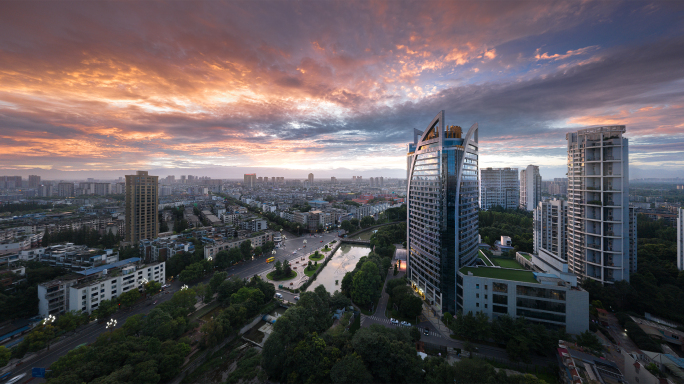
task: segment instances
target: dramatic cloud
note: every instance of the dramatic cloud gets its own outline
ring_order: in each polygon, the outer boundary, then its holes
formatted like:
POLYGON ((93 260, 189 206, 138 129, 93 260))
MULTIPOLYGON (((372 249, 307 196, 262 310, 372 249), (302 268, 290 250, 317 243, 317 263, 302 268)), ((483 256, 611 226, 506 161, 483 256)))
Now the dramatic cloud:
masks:
POLYGON ((343 167, 362 170, 383 169, 397 177, 405 165, 405 143, 411 139, 413 127, 422 129, 440 109, 446 110, 448 123, 466 126, 479 121, 483 166, 522 166, 534 162, 555 168, 543 177, 561 176, 565 157, 565 133, 585 125, 627 124, 634 164, 642 169, 659 168, 681 173, 684 162, 684 31, 681 22, 684 11, 679 3, 555 2, 159 2, 54 2, 0 2, 0 169, 38 168, 70 171, 231 167, 270 167, 327 170, 343 167))

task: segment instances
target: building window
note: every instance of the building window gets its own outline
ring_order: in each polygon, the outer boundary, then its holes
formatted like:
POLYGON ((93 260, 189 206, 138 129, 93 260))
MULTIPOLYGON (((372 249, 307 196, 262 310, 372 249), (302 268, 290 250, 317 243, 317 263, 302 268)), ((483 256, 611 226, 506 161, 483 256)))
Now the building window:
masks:
POLYGON ((479 293, 476 293, 476 298, 479 298, 479 293))
POLYGON ((479 307, 479 303, 476 303, 476 307, 479 307))
POLYGON ((488 304, 484 304, 484 308, 488 308, 488 304))
POLYGON ((484 288, 486 291, 488 289, 488 285, 485 285, 484 288))
POLYGON ((476 284, 476 289, 479 289, 479 284, 476 284))
POLYGON ((502 283, 493 283, 493 290, 494 292, 507 293, 508 289, 508 284, 502 283))

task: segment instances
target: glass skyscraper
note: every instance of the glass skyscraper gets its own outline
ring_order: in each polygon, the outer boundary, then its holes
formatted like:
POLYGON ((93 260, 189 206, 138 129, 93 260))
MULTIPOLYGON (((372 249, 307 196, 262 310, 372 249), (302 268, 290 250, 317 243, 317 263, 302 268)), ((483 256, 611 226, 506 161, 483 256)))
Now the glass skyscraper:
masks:
POLYGON ((478 244, 478 209, 479 199, 478 176, 478 127, 475 123, 463 138, 462 129, 458 126, 445 127, 445 112, 441 111, 430 123, 425 131, 414 130, 414 142, 408 144, 407 162, 408 184, 407 192, 408 222, 407 238, 408 260, 408 275, 413 287, 438 311, 456 313, 456 279, 459 268, 473 264, 477 258, 478 244))

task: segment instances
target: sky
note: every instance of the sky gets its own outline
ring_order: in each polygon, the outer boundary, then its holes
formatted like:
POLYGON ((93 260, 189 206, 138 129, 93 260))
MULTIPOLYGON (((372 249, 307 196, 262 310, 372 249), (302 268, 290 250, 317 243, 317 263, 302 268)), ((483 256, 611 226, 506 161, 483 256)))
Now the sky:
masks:
POLYGON ((405 177, 406 149, 414 128, 422 130, 440 110, 445 110, 446 124, 465 127, 479 123, 480 167, 524 167, 529 164, 539 165, 544 180, 566 175, 566 133, 586 126, 623 124, 630 140, 630 177, 684 177, 684 2, 599 1, 525 2, 505 1, 427 2, 392 1, 319 1, 212 1, 64 2, 56 1, 0 2, 0 174, 32 173, 48 177, 123 175, 124 170, 155 170, 160 174, 192 174, 216 177, 240 177, 247 169, 268 176, 309 174, 345 177, 353 175, 405 177))

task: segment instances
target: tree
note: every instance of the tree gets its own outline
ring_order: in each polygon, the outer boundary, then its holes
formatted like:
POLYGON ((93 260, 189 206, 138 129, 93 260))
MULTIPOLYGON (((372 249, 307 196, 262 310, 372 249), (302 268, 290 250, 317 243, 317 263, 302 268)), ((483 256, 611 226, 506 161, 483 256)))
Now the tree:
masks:
POLYGON ((118 302, 124 307, 129 307, 136 303, 138 299, 140 299, 141 294, 140 294, 139 290, 134 288, 127 291, 118 296, 118 302))
POLYGON ((241 288, 245 285, 243 280, 237 277, 232 278, 222 282, 218 289, 218 300, 225 306, 230 305, 231 295, 237 292, 241 288))
POLYGON ((238 292, 234 293, 231 297, 231 304, 241 304, 249 300, 259 304, 263 303, 264 299, 263 293, 258 289, 243 287, 238 290, 238 292))
POLYGON ((362 228, 367 228, 374 225, 375 223, 375 219, 371 216, 367 216, 362 218, 360 224, 362 228))
POLYGON ((88 317, 87 313, 82 314, 82 313, 75 311, 68 311, 57 318, 55 325, 61 330, 68 332, 75 330, 79 326, 88 322, 88 317))
POLYGON ((254 252, 255 257, 256 256, 261 256, 263 252, 261 247, 255 247, 253 252, 254 252))
POLYGON ((576 343, 581 346, 591 349, 596 350, 602 350, 602 345, 600 341, 596 335, 588 330, 576 336, 576 343))
POLYGON ((4 346, 0 346, 0 367, 4 367, 9 362, 11 355, 11 351, 4 346))
POLYGON ((422 304, 423 304, 421 299, 413 295, 409 295, 403 300, 399 309, 401 314, 406 317, 414 318, 418 316, 422 313, 422 304))
POLYGON ((228 251, 229 257, 231 264, 235 264, 236 263, 243 260, 243 256, 241 251, 239 247, 235 247, 233 248, 232 248, 228 251))
POLYGON ((164 233, 169 231, 169 228, 167 222, 163 220, 161 220, 160 223, 159 232, 164 233))
POLYGON ((509 340, 506 346, 506 351, 508 356, 511 361, 521 361, 526 363, 530 363, 531 361, 527 338, 520 336, 515 336, 509 340))
POLYGON ((224 250, 217 253, 214 258, 214 263, 218 268, 223 269, 228 268, 231 264, 229 252, 224 250))
POLYGON ((245 240, 240 244, 239 248, 243 258, 244 259, 246 260, 251 258, 252 250, 251 240, 245 240))
POLYGON ((366 261, 363 265, 360 271, 355 274, 353 278, 351 297, 354 302, 359 305, 367 305, 373 302, 379 296, 377 288, 380 282, 380 277, 377 266, 373 261, 366 261))
POLYGON ((444 323, 448 326, 449 326, 451 322, 452 322, 454 318, 452 314, 448 312, 444 312, 443 317, 444 323))
POLYGON ((161 290, 161 283, 153 280, 145 284, 144 289, 146 294, 153 295, 157 293, 161 290))
POLYGON ((94 311, 96 318, 101 319, 106 319, 118 310, 118 304, 111 300, 102 300, 99 304, 96 310, 94 311))
POLYGON ((209 287, 210 286, 213 293, 219 292, 218 291, 218 290, 221 284, 226 280, 227 276, 227 272, 216 272, 212 277, 209 283, 209 287))

